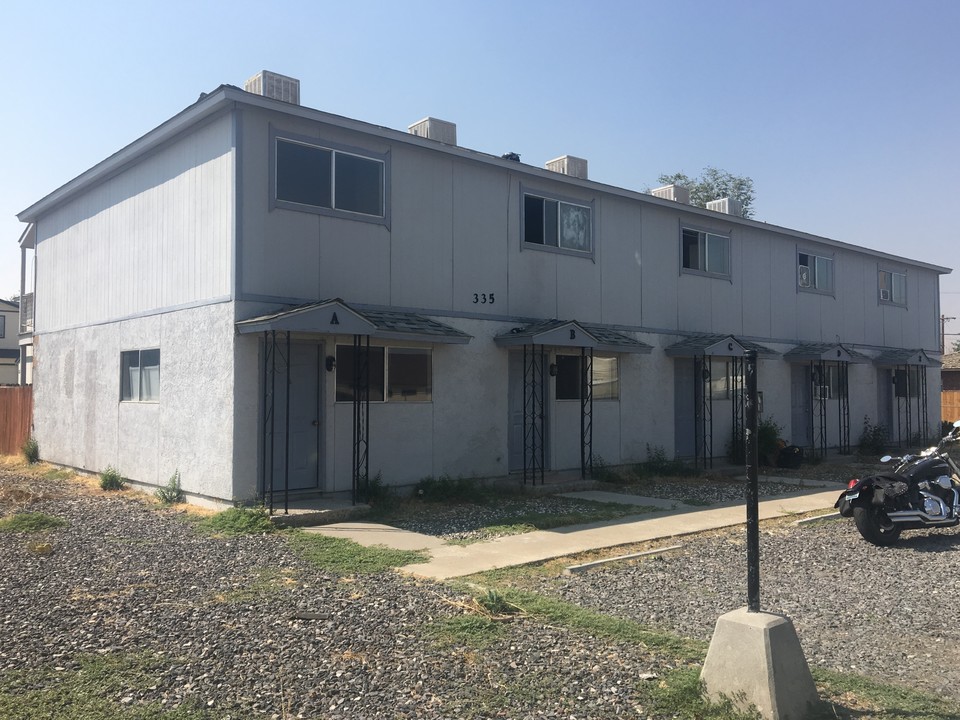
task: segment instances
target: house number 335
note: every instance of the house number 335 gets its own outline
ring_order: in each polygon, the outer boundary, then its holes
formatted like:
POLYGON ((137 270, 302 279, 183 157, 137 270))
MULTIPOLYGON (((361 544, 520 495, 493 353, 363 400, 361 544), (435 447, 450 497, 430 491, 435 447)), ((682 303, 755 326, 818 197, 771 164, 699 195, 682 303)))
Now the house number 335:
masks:
POLYGON ((494 304, 495 300, 495 296, 493 292, 489 293, 473 293, 473 304, 494 304))

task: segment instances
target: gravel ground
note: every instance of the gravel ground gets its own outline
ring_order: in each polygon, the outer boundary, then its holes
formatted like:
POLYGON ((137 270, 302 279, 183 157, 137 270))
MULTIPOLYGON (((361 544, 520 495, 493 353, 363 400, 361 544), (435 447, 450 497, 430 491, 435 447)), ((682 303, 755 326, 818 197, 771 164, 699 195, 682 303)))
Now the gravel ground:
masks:
MULTIPOLYGON (((851 520, 838 519, 798 525, 791 521, 763 525, 761 533, 761 610, 789 615, 793 622, 809 663, 842 671, 852 671, 886 681, 893 681, 960 700, 960 628, 955 604, 960 596, 960 533, 955 529, 905 532, 897 545, 882 549, 862 541, 851 520)), ((682 636, 710 640, 719 614, 747 605, 745 532, 743 527, 679 539, 682 548, 638 561, 611 564, 586 574, 544 579, 539 589, 574 603, 676 632, 682 636)))
MULTIPOLYGON (((443 585, 416 581, 392 573, 344 578, 315 568, 291 552, 283 535, 207 538, 186 527, 181 514, 152 508, 123 497, 63 491, 65 483, 30 480, 35 496, 28 509, 67 519, 69 526, 51 532, 41 550, 25 535, 0 532, 0 592, 3 628, 0 632, 0 671, 52 667, 73 672, 84 655, 147 651, 163 658, 150 688, 128 688, 115 699, 129 705, 158 701, 171 708, 188 701, 209 708, 209 718, 285 717, 328 718, 578 718, 641 717, 630 690, 641 676, 662 674, 674 661, 632 644, 612 642, 522 618, 509 624, 505 638, 482 650, 436 643, 431 626, 463 612, 455 603, 465 599, 443 585)), ((811 664, 859 672, 960 698, 960 632, 951 621, 960 583, 955 573, 960 534, 950 531, 907 533, 895 548, 879 549, 862 542, 849 520, 801 526, 764 526, 762 541, 762 608, 791 615, 811 664)), ((645 561, 613 564, 587 574, 542 580, 542 592, 707 641, 717 616, 744 604, 745 573, 729 572, 746 564, 741 530, 685 538, 682 549, 645 561)), ((15 508, 0 504, 0 515, 15 508)))
MULTIPOLYGON (((466 540, 489 539, 498 535, 483 529, 493 524, 509 523, 512 516, 517 518, 532 515, 588 514, 596 510, 596 504, 572 498, 536 494, 526 496, 514 495, 480 504, 424 503, 422 509, 412 505, 405 517, 390 518, 389 523, 403 529, 453 540, 466 540)), ((743 482, 726 477, 721 480, 709 481, 682 478, 656 479, 637 484, 598 484, 597 490, 656 498, 675 499, 679 505, 705 506, 743 501, 745 491, 743 482)), ((795 492, 801 489, 799 482, 789 478, 785 480, 765 480, 758 483, 761 498, 795 492)), ((624 515, 655 511, 661 508, 636 506, 618 506, 624 515)))
MULTIPOLYGON (((292 554, 283 535, 272 535, 219 539, 202 536, 185 526, 181 516, 120 497, 65 493, 62 497, 34 500, 28 509, 63 518, 70 524, 47 535, 48 548, 37 548, 35 536, 0 532, 0 618, 0 672, 54 667, 67 674, 77 669, 82 656, 148 651, 164 658, 149 689, 127 688, 115 698, 128 706, 157 701, 172 709, 186 701, 209 708, 209 718, 471 718, 583 718, 636 717, 631 691, 642 673, 659 674, 672 663, 634 644, 606 641, 521 618, 509 624, 505 638, 480 651, 460 645, 437 645, 430 626, 464 612, 452 603, 466 599, 440 584, 417 582, 391 572, 346 579, 317 569, 292 554)), ((47 495, 57 494, 57 483, 47 483, 47 495)), ((20 508, 1 506, 0 515, 20 508)))

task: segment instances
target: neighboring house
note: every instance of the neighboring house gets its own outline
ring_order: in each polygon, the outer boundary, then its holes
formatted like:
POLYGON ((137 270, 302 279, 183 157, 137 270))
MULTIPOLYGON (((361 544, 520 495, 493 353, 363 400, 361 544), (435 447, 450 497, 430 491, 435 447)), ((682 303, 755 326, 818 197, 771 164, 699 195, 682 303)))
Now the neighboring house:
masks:
POLYGON ((941 360, 942 364, 941 370, 942 392, 941 402, 942 406, 942 414, 940 418, 944 421, 953 422, 960 419, 960 353, 950 353, 942 356, 941 360))
POLYGON ((819 452, 848 450, 864 418, 887 425, 901 442, 930 431, 940 416, 937 374, 939 276, 949 269, 739 217, 735 203, 724 198, 707 211, 684 203, 684 190, 673 186, 646 194, 589 181, 586 160, 565 155, 541 168, 459 147, 454 124, 427 117, 405 133, 299 106, 297 81, 264 72, 247 84, 253 92, 222 85, 152 131, 21 212, 25 293, 35 252, 35 434, 47 460, 96 471, 112 465, 135 482, 161 486, 176 469, 194 501, 248 500, 278 491, 298 495, 354 492, 378 472, 387 485, 413 484, 425 476, 503 476, 513 472, 536 483, 544 472, 643 461, 651 449, 709 464, 743 435, 743 352, 757 349, 764 417, 782 425, 786 439, 819 452))
POLYGON ((19 369, 20 351, 18 345, 19 307, 17 303, 5 300, 0 300, 0 385, 12 385, 19 384, 19 369))

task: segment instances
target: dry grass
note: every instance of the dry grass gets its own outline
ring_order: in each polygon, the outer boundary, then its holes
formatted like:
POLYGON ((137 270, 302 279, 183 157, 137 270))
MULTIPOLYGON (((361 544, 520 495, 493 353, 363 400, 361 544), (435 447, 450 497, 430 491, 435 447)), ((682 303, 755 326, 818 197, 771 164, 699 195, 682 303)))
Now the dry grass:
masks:
MULTIPOLYGON (((59 466, 44 462, 29 464, 19 455, 2 455, 0 459, 0 507, 24 508, 38 502, 74 494, 102 497, 122 497, 145 504, 158 506, 162 505, 151 491, 127 485, 121 491, 106 491, 101 488, 98 475, 59 466)), ((199 517, 206 517, 216 514, 219 510, 182 503, 171 505, 163 505, 166 509, 199 517)))

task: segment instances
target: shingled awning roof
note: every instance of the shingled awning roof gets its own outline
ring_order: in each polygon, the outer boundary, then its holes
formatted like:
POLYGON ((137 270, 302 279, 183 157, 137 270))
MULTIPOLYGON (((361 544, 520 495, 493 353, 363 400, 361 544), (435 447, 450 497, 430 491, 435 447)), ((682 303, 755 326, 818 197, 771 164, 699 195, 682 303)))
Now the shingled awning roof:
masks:
POLYGON ((535 344, 562 347, 590 348, 604 352, 649 354, 652 350, 652 346, 634 339, 610 326, 582 323, 575 320, 558 320, 554 319, 514 328, 497 336, 494 341, 498 346, 508 347, 535 344))
POLYGON ((871 360, 861 353, 848 349, 841 344, 821 343, 809 343, 796 346, 784 354, 784 359, 791 362, 806 361, 828 361, 862 363, 867 363, 871 360))
POLYGON ((920 349, 889 349, 882 352, 873 360, 874 364, 880 366, 915 365, 919 365, 927 367, 939 367, 941 363, 930 358, 924 350, 920 349))
POLYGON ((451 344, 464 344, 470 342, 471 336, 452 327, 414 313, 386 310, 355 309, 338 298, 294 307, 279 312, 236 322, 237 331, 243 334, 272 331, 354 335, 368 335, 375 338, 451 344))
POLYGON ((950 353, 942 356, 941 361, 943 370, 960 370, 960 353, 950 353))
POLYGON ((755 350, 758 355, 775 356, 779 354, 764 346, 737 338, 732 335, 725 335, 711 334, 690 336, 666 348, 665 352, 668 356, 679 357, 709 356, 728 357, 741 357, 749 350, 755 350))

